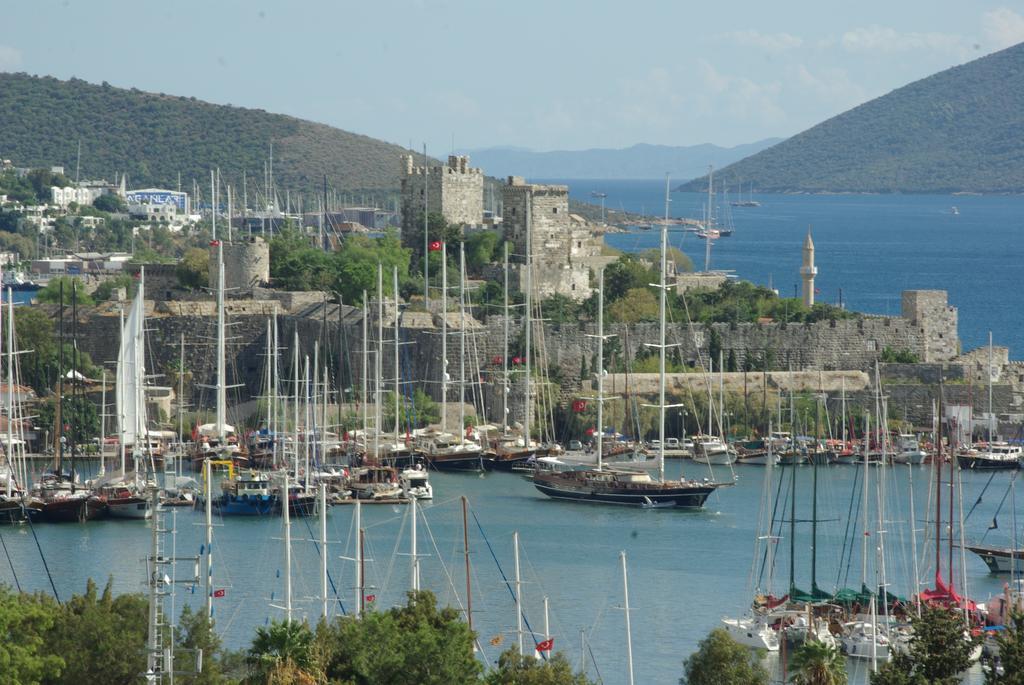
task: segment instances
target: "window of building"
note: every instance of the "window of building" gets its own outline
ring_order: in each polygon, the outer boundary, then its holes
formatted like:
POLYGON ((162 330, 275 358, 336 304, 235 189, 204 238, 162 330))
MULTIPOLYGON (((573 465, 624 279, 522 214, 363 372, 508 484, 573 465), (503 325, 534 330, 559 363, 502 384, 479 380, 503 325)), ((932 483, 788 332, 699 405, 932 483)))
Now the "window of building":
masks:
POLYGON ((516 216, 516 208, 514 207, 512 208, 511 209, 511 214, 512 216, 516 216))
POLYGON ((553 215, 558 213, 558 209, 559 208, 555 207, 552 210, 553 215))

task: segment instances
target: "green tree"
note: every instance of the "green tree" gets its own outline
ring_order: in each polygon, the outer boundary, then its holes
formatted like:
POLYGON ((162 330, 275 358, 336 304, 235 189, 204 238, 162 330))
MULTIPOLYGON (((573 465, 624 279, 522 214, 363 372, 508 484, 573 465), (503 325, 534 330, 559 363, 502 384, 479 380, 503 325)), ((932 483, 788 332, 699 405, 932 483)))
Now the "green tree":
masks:
POLYGON ((314 651, 314 633, 305 622, 275 620, 267 627, 258 627, 249 652, 249 663, 253 670, 254 682, 259 683, 307 682, 314 683, 318 681, 319 666, 314 651))
POLYGON ((612 320, 630 324, 642 321, 656 320, 659 315, 659 304, 655 296, 647 286, 643 288, 632 288, 608 307, 607 312, 612 320))
POLYGON ((71 277, 63 276, 51 280, 46 286, 37 292, 36 301, 43 303, 56 304, 61 303, 61 293, 63 293, 64 304, 70 306, 74 297, 79 306, 86 306, 93 305, 94 301, 79 279, 71 277))
POLYGON ((591 685, 592 681, 582 673, 574 673, 571 665, 565 655, 559 652, 545 660, 535 658, 531 655, 520 656, 515 648, 510 648, 499 656, 497 669, 490 672, 485 678, 486 685, 591 685))
POLYGON ((54 624, 57 607, 52 601, 41 595, 31 596, 12 592, 9 588, 0 586, 0 634, 3 638, 0 642, 0 685, 28 685, 58 678, 64 666, 64 660, 50 651, 43 637, 50 631, 54 624))
POLYGON ((837 648, 815 640, 810 640, 795 651, 790 659, 789 668, 793 674, 790 680, 795 685, 846 685, 847 679, 845 660, 837 648))
POLYGON ((995 640, 999 653, 999 664, 1004 672, 1000 675, 992 663, 985 665, 985 685, 1024 685, 1024 614, 1014 613, 1005 629, 996 633, 995 640))
POLYGON ((197 289, 209 286, 209 272, 210 254, 209 250, 200 248, 189 248, 183 255, 176 268, 176 274, 179 284, 186 288, 197 289))
MULTIPOLYGON (((669 246, 666 251, 667 261, 673 264, 677 273, 688 272, 693 272, 693 264, 691 258, 677 248, 669 246)), ((660 249, 656 248, 652 248, 641 252, 640 256, 655 265, 655 269, 660 272, 660 249)))
POLYGON ((628 291, 636 289, 649 289, 651 283, 657 283, 658 276, 650 264, 635 255, 624 255, 605 268, 605 298, 606 304, 613 303, 626 295, 628 291))
POLYGON ((768 685, 768 673, 751 650, 735 641, 724 629, 715 628, 700 643, 697 651, 684 661, 684 673, 679 685, 768 685))
POLYGON ((232 653, 225 653, 222 648, 222 641, 213 628, 212 622, 200 611, 194 611, 187 603, 183 608, 174 630, 174 638, 176 654, 175 660, 176 668, 175 682, 181 685, 225 685, 234 679, 227 676, 230 672, 225 663, 232 653), (196 674, 194 666, 198 650, 202 650, 202 670, 196 674))
POLYGON ((47 169, 40 168, 29 171, 26 177, 34 192, 37 200, 44 203, 49 202, 51 198, 51 187, 68 187, 73 183, 62 174, 54 173, 47 169))
POLYGON ((109 213, 123 213, 127 211, 127 207, 123 199, 118 195, 111 193, 106 193, 97 197, 93 202, 93 207, 101 211, 109 213))
MULTIPOLYGON (((62 421, 70 430, 64 434, 68 440, 76 444, 76 454, 80 454, 91 439, 99 434, 100 424, 96 405, 88 399, 80 395, 70 396, 71 386, 65 382, 65 397, 62 408, 62 421)), ((35 423, 38 428, 53 435, 57 403, 57 399, 53 397, 47 399, 39 405, 37 417, 35 423)), ((65 451, 65 458, 70 458, 70 451, 65 451)))
POLYGON ((897 685, 901 683, 927 683, 937 685, 953 685, 960 682, 959 675, 970 666, 975 641, 966 637, 962 615, 958 612, 938 607, 925 607, 920 618, 911 618, 912 633, 905 658, 895 659, 879 671, 879 680, 872 678, 873 685, 897 685))
POLYGON ((332 624, 319 628, 317 638, 321 642, 326 676, 332 682, 340 681, 349 685, 443 685, 478 682, 482 667, 473 652, 474 635, 455 608, 438 609, 434 595, 427 591, 408 593, 407 605, 382 612, 369 610, 359 620, 349 616, 337 618, 332 624))
POLYGON ((112 685, 136 685, 146 668, 146 640, 148 621, 147 599, 139 594, 125 594, 114 597, 110 580, 100 595, 94 582, 89 580, 84 595, 77 595, 60 607, 54 625, 46 634, 46 642, 49 652, 62 655, 66 665, 60 676, 46 681, 55 684, 79 685, 83 683, 106 683, 112 685))
POLYGON ((919 363, 920 359, 915 353, 908 349, 896 349, 889 347, 884 347, 880 356, 880 361, 884 363, 897 363, 914 364, 919 363))
POLYGON ((501 244, 501 237, 498 231, 484 230, 486 231, 478 231, 468 234, 465 239, 465 249, 467 268, 470 274, 479 274, 484 267, 501 258, 499 248, 501 244))

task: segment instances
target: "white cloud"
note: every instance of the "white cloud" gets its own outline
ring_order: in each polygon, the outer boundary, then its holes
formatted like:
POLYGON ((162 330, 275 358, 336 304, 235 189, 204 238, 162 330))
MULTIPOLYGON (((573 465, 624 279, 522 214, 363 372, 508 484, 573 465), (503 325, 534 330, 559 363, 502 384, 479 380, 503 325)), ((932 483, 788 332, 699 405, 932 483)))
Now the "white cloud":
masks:
POLYGON ((0 45, 0 71, 5 71, 14 69, 20 66, 22 61, 22 55, 20 50, 11 46, 4 45, 0 45))
POLYGON ((770 125, 776 125, 786 121, 787 115, 778 102, 783 87, 777 82, 757 82, 743 76, 734 76, 721 72, 706 60, 700 59, 698 63, 698 74, 704 87, 697 95, 698 106, 703 113, 714 116, 724 113, 734 120, 750 123, 755 122, 770 125))
POLYGON ((967 47, 968 41, 960 35, 934 32, 923 33, 917 32, 900 32, 890 27, 873 25, 866 27, 856 28, 846 32, 840 37, 840 45, 849 52, 899 52, 921 50, 929 50, 959 54, 963 54, 967 47))
POLYGON ((755 30, 742 30, 719 35, 719 39, 729 41, 737 45, 747 47, 753 47, 770 52, 780 52, 801 47, 804 42, 802 38, 788 33, 762 33, 755 30))
POLYGON ((868 98, 864 88, 852 80, 844 69, 819 68, 813 69, 801 64, 795 68, 795 81, 803 89, 814 95, 817 100, 843 109, 859 104, 868 98))
POLYGON ((1024 17, 1005 7, 1001 7, 982 14, 982 30, 987 43, 999 50, 1024 41, 1024 17))

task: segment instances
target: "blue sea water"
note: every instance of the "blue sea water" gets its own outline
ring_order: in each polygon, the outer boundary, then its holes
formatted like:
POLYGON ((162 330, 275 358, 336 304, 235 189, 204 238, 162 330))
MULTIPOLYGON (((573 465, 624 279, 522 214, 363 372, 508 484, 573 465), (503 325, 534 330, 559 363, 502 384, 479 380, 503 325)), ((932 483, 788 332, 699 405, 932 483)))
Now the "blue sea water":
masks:
MULTIPOLYGON (((958 308, 963 350, 986 345, 991 330, 996 345, 1010 346, 1011 358, 1024 359, 1024 296, 1021 285, 1024 250, 1024 196, 885 195, 753 195, 762 205, 756 208, 733 208, 716 201, 719 211, 730 212, 736 233, 713 244, 711 268, 731 270, 740 278, 777 288, 784 297, 798 292, 802 242, 810 227, 816 250, 818 299, 854 310, 877 314, 900 315, 901 291, 908 289, 947 289, 950 303, 958 308), (950 212, 955 205, 960 215, 950 212)), ((561 179, 545 181, 569 184, 572 198, 596 203, 590 192, 605 192, 607 208, 664 216, 665 181, 578 181, 561 179)), ((630 252, 659 245, 659 229, 607 235, 606 243, 630 252)), ((707 196, 694 193, 671 193, 670 216, 700 218, 707 196)), ((698 270, 704 267, 704 242, 691 233, 670 231, 669 242, 690 256, 698 270)))
MULTIPOLYGON (((479 631, 485 661, 516 642, 514 605, 509 585, 513 575, 512 533, 520 532, 524 607, 530 633, 524 638, 527 647, 544 632, 543 597, 549 597, 549 623, 556 647, 579 665, 583 630, 588 673, 608 683, 626 683, 626 636, 620 551, 626 551, 636 683, 676 683, 682 671, 682 661, 723 616, 741 615, 752 598, 751 571, 764 491, 764 467, 736 467, 737 483, 713 496, 702 511, 647 510, 558 502, 546 498, 515 474, 433 474, 436 500, 422 507, 418 533, 422 584, 454 607, 466 600, 460 495, 468 497, 474 627, 479 631)), ((282 519, 217 518, 214 536, 214 582, 226 595, 215 600, 216 627, 231 648, 246 647, 255 627, 282 615, 283 569, 282 519)), ((112 576, 116 592, 142 591, 150 539, 149 524, 141 521, 99 521, 88 524, 36 525, 35 531, 61 597, 84 590, 86 579, 112 576)), ((922 586, 932 586, 934 549, 927 513, 935 510, 930 467, 872 469, 871 493, 881 473, 884 482, 886 571, 891 590, 905 597, 912 590, 911 520, 914 524, 922 586), (911 517, 908 484, 912 477, 916 511, 911 517)), ((817 582, 824 589, 861 586, 860 468, 838 466, 819 470, 817 582)), ((409 526, 407 506, 363 506, 363 526, 366 531, 367 589, 381 609, 400 603, 410 583, 409 526)), ((761 587, 783 594, 789 583, 789 543, 794 544, 796 586, 810 587, 812 467, 797 467, 796 535, 790 536, 788 523, 776 524, 777 544, 774 580, 765 575, 761 587)), ((357 593, 354 586, 353 506, 338 506, 329 511, 328 555, 333 591, 331 614, 352 610, 357 593)), ((311 539, 319 537, 316 520, 292 520, 295 615, 316 620, 319 615, 319 556, 311 539)), ((31 530, 25 526, 0 528, 0 532, 22 588, 50 591, 31 530)), ((1008 505, 998 514, 999 530, 987 531, 1010 479, 1000 473, 965 527, 967 540, 987 534, 989 543, 1007 544, 1013 525, 1008 505)), ((177 532, 166 541, 165 551, 181 558, 198 554, 203 539, 202 512, 180 509, 165 522, 177 532)), ((967 554, 966 569, 970 596, 982 600, 1001 591, 1004 579, 989 575, 981 560, 967 554)), ((965 473, 965 512, 984 489, 988 474, 965 473)), ((203 589, 180 586, 174 604, 202 607, 203 589)), ((767 490, 773 495, 782 476, 781 500, 788 502, 790 469, 778 468, 767 490)), ((669 462, 670 477, 684 467, 693 478, 707 475, 707 467, 669 462)), ((866 683, 866 664, 850 661, 851 683, 866 683)), ((13 573, 5 558, 0 562, 0 582, 13 584, 13 573)), ((879 530, 876 494, 871 494, 870 529, 879 530)), ((875 549, 868 548, 868 584, 875 582, 875 549)), ((954 551, 955 587, 962 588, 960 552, 954 551)), ((178 567, 178 579, 191 573, 191 563, 178 567)), ((717 469, 718 479, 731 479, 729 469, 717 469)), ((778 519, 789 519, 785 503, 778 519)))

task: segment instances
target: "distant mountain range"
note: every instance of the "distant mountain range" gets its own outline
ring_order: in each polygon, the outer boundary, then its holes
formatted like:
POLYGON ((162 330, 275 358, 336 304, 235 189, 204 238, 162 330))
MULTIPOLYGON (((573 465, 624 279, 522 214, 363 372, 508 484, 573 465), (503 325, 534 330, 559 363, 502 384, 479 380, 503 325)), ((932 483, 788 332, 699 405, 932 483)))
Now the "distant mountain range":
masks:
POLYGON ((113 178, 115 173, 126 172, 131 186, 175 186, 179 177, 189 190, 194 177, 206 188, 211 168, 217 167, 238 185, 244 169, 252 183, 263 186, 263 169, 273 143, 273 169, 277 188, 318 192, 326 174, 330 187, 351 190, 393 190, 399 186, 399 156, 405 152, 400 146, 317 123, 255 109, 212 104, 191 98, 116 88, 105 83, 97 86, 78 79, 68 80, 0 72, 0 156, 21 167, 64 165, 69 174, 74 175, 79 140, 81 144, 81 178, 113 178))
POLYGON ((721 167, 763 150, 779 142, 779 137, 727 148, 711 144, 687 146, 675 146, 639 144, 623 149, 593 149, 574 151, 556 151, 540 152, 514 147, 496 147, 469 151, 473 166, 481 167, 488 175, 502 177, 513 175, 536 179, 550 178, 569 179, 662 179, 667 171, 675 179, 690 179, 705 174, 709 165, 721 167))
MULTIPOLYGON (((843 113, 774 146, 716 172, 714 177, 751 182, 762 192, 811 193, 832 192, 901 193, 1024 193, 1024 43, 919 80, 843 113)), ((706 177, 682 185, 680 191, 705 191, 706 177)))

